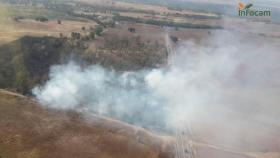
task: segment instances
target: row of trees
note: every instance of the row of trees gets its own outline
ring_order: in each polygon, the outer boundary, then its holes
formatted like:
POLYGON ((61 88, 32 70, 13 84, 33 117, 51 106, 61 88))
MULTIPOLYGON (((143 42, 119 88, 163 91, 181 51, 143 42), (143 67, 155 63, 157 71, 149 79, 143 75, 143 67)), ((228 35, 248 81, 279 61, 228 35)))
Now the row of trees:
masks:
POLYGON ((113 20, 114 19, 116 21, 126 21, 138 23, 143 23, 152 25, 163 26, 179 28, 179 27, 183 28, 187 28, 204 29, 222 29, 224 28, 220 26, 204 25, 200 24, 182 23, 178 23, 171 21, 165 21, 161 20, 149 19, 147 20, 138 18, 122 16, 114 16, 113 20))
MULTIPOLYGON (((36 21, 45 22, 49 20, 48 18, 41 16, 35 18, 36 21)), ((22 16, 17 16, 13 18, 14 20, 14 21, 18 22, 23 19, 25 18, 22 16)))
MULTIPOLYGON (((96 35, 99 36, 101 36, 103 31, 103 28, 101 26, 97 26, 95 29, 91 27, 86 35, 83 35, 79 32, 71 32, 71 34, 70 38, 64 37, 62 33, 60 33, 60 38, 65 39, 71 46, 82 49, 87 49, 88 47, 88 43, 85 42, 95 39, 96 35)), ((83 29, 81 30, 86 31, 86 28, 84 27, 81 28, 83 29)))
POLYGON ((105 37, 105 41, 104 45, 102 49, 104 50, 108 50, 110 52, 119 52, 126 53, 130 52, 134 53, 141 52, 155 52, 159 51, 160 48, 164 48, 156 41, 153 42, 149 41, 144 41, 142 40, 140 35, 139 35, 135 37, 131 37, 131 38, 119 36, 115 35, 116 36, 105 37))

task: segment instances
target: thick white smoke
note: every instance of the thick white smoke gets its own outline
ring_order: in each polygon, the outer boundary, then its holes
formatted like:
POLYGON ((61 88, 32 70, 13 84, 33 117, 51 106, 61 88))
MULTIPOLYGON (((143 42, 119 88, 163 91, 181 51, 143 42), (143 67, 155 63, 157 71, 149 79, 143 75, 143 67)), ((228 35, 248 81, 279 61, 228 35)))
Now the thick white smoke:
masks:
POLYGON ((43 87, 36 87, 33 91, 36 96, 42 104, 52 108, 63 109, 69 109, 86 110, 88 114, 90 112, 102 115, 114 117, 131 123, 143 126, 154 125, 162 125, 161 123, 157 122, 158 118, 163 118, 166 112, 164 112, 163 99, 156 95, 145 83, 145 75, 149 72, 143 71, 139 72, 135 72, 115 73, 117 72, 107 70, 99 66, 94 65, 83 69, 74 62, 70 62, 69 64, 54 66, 51 68, 50 75, 51 80, 43 87))
MULTIPOLYGON (((99 66, 93 66, 82 68, 73 62, 63 65, 53 66, 50 73, 50 79, 43 87, 37 87, 33 90, 34 94, 42 104, 52 108, 65 109, 84 109, 91 112, 113 117, 141 126, 155 128, 179 128, 183 126, 191 125, 197 136, 205 141, 209 141, 226 146, 234 147, 238 146, 240 150, 247 150, 251 149, 246 145, 253 144, 252 149, 262 149, 272 144, 258 144, 264 137, 268 140, 271 133, 275 134, 274 129, 269 128, 264 131, 256 132, 266 127, 272 127, 280 130, 280 109, 278 105, 280 101, 280 66, 279 62, 280 56, 276 46, 268 42, 257 44, 242 37, 223 31, 218 31, 216 35, 199 44, 189 41, 182 43, 176 50, 176 57, 174 57, 174 64, 167 68, 120 73, 105 69, 99 66), (249 148, 243 149, 239 145, 249 148), (242 140, 244 136, 247 140, 242 140)), ((279 142, 273 142, 274 147, 278 149, 279 142)))

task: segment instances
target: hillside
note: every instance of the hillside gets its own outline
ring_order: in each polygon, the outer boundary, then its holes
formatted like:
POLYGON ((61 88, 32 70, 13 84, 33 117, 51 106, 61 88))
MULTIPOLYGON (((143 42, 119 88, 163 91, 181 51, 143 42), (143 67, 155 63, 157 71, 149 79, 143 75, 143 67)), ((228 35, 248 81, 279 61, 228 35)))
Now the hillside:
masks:
MULTIPOLYGON (((236 17, 236 3, 221 3, 225 0, 213 2, 185 0, 10 0, 0 0, 0 158, 280 158, 280 98, 280 66, 279 61, 280 25, 274 20, 280 11, 272 10, 273 16, 266 18, 236 17)), ((253 3, 253 8, 258 8, 257 4, 253 3)))
POLYGON ((133 70, 150 67, 155 67, 159 64, 163 63, 166 57, 162 53, 154 52, 147 52, 139 53, 135 52, 129 53, 124 53, 117 51, 106 52, 102 51, 94 52, 89 49, 83 47, 85 42, 71 39, 51 37, 37 37, 25 36, 10 43, 0 46, 0 88, 6 88, 20 92, 27 95, 35 85, 43 83, 47 80, 50 67, 55 64, 66 63, 73 60, 82 64, 99 64, 107 68, 113 68, 118 71, 133 70))
POLYGON ((112 157, 117 158, 160 158, 168 158, 168 152, 163 152, 162 146, 164 146, 164 139, 136 127, 133 127, 123 123, 109 119, 99 118, 100 117, 92 118, 87 121, 77 113, 69 111, 65 112, 54 111, 41 108, 36 102, 31 99, 18 94, 16 94, 2 90, 0 92, 0 147, 0 158, 68 158, 72 157, 81 158, 89 158, 93 157, 104 158, 108 158, 112 157))
MULTIPOLYGON (((174 158, 175 139, 171 136, 162 136, 152 133, 141 128, 132 126, 125 123, 107 118, 96 116, 87 117, 73 111, 58 111, 42 108, 37 102, 30 98, 4 90, 0 90, 0 157, 3 158, 82 158, 91 158, 93 157, 104 158, 174 158)), ((276 158, 280 153, 264 152, 246 153, 225 149, 221 147, 200 142, 193 142, 189 140, 183 143, 191 143, 195 151, 196 157, 201 158, 213 157, 218 158, 257 158, 261 157, 270 158, 276 158)))

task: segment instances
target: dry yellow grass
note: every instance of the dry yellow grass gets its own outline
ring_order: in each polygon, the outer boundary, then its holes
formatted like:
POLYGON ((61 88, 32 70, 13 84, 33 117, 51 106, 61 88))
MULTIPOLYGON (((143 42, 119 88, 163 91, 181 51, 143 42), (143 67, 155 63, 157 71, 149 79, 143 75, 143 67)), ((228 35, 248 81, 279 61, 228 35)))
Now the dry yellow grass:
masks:
POLYGON ((153 11, 160 14, 167 13, 173 14, 177 13, 182 14, 199 15, 210 16, 216 16, 216 15, 211 13, 197 12, 190 10, 185 10, 181 11, 171 10, 166 7, 161 6, 144 4, 136 3, 123 2, 119 1, 107 0, 79 0, 77 1, 87 2, 85 3, 97 4, 107 6, 111 6, 119 8, 140 10, 147 11, 153 11))
MULTIPOLYGON (((78 158, 89 158, 93 157, 104 158, 144 158, 170 158, 174 157, 173 149, 175 141, 173 137, 161 136, 155 134, 147 131, 141 128, 136 127, 108 118, 103 118, 97 116, 86 121, 78 114, 74 112, 61 112, 43 109, 39 104, 27 97, 14 93, 3 90, 0 90, 0 156, 12 158, 69 158, 73 157, 78 158)), ((203 143, 193 142, 194 147, 197 153, 197 157, 206 158, 279 158, 279 153, 275 152, 260 152, 250 153, 233 151, 217 146, 203 143)))
POLYGON ((73 157, 78 158, 89 158, 93 157, 104 158, 133 158, 159 158, 159 154, 161 153, 161 146, 163 142, 162 138, 136 127, 110 119, 104 118, 94 118, 88 122, 81 118, 79 114, 68 112, 60 112, 48 110, 41 108, 39 104, 29 98, 13 93, 0 89, 0 157, 5 158, 69 158, 73 157))
POLYGON ((83 27, 87 28, 91 27, 95 27, 96 23, 92 21, 88 20, 82 20, 77 18, 77 20, 62 20, 62 24, 58 24, 57 19, 59 19, 63 16, 61 13, 55 12, 50 11, 43 8, 37 8, 30 6, 26 7, 22 6, 15 6, 3 4, 0 3, 0 44, 7 43, 26 35, 39 36, 54 36, 58 37, 61 32, 65 36, 69 36, 73 32, 79 32, 83 33, 82 28, 83 27), (46 22, 41 22, 33 20, 37 16, 46 16, 50 20, 46 22), (16 22, 14 19, 15 16, 21 16, 25 18, 16 22))
POLYGON ((5 22, 1 22, 0 27, 1 27, 0 34, 0 44, 10 42, 19 38, 26 35, 39 36, 52 36, 59 37, 60 32, 61 33, 65 36, 69 36, 72 32, 79 32, 83 33, 82 28, 83 27, 87 28, 96 26, 96 23, 91 21, 72 21, 68 20, 62 21, 62 24, 58 24, 56 20, 51 20, 47 22, 39 22, 34 20, 28 19, 22 20, 18 22, 16 22, 11 19, 6 19, 5 22))

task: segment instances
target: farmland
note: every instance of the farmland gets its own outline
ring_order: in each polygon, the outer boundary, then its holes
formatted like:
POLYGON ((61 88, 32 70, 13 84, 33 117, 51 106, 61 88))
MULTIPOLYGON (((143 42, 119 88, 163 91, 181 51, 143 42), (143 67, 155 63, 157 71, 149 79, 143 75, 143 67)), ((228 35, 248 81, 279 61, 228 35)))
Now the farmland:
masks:
MULTIPOLYGON (((242 18, 214 12, 183 8, 168 4, 156 5, 134 1, 110 0, 0 0, 0 158, 89 158, 93 157, 104 158, 181 158, 185 156, 192 158, 279 158, 280 143, 279 126, 279 77, 278 54, 280 38, 280 25, 267 19, 258 19, 242 18), (182 129, 176 127, 178 122, 184 125, 182 129)), ((218 1, 218 5, 224 5, 218 1)))

